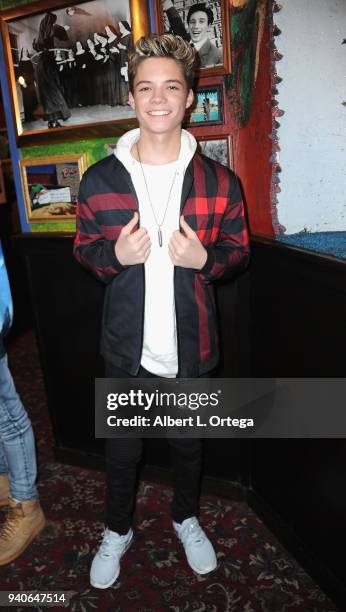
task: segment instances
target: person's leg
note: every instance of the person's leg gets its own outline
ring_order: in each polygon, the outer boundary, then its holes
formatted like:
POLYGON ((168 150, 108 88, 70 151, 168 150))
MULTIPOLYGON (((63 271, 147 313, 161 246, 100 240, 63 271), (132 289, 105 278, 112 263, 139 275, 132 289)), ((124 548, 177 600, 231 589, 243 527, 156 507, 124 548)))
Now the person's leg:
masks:
POLYGON ((10 492, 9 488, 8 469, 7 463, 4 451, 3 446, 0 439, 0 507, 3 506, 8 505, 10 492))
MULTIPOLYGON (((118 577, 120 570, 120 559, 131 543, 133 536, 131 525, 137 476, 137 465, 142 455, 142 438, 111 438, 106 440, 105 450, 106 468, 106 513, 105 528, 102 542, 92 562, 90 573, 90 581, 92 586, 103 589, 110 587, 118 577)), ((129 374, 106 362, 105 367, 105 378, 132 378, 129 374)))
POLYGON ((171 506, 172 517, 175 522, 180 523, 187 518, 193 516, 198 516, 199 512, 198 505, 200 490, 201 466, 202 458, 202 441, 198 438, 194 439, 180 438, 168 438, 170 448, 173 473, 174 494, 171 506))
POLYGON ((174 530, 184 547, 188 563, 195 572, 202 575, 208 573, 217 567, 217 560, 213 546, 199 523, 198 518, 199 511, 198 504, 200 489, 202 443, 201 439, 178 439, 170 438, 169 442, 171 450, 174 476, 174 494, 171 506, 174 530))
POLYGON ((128 533, 131 523, 135 494, 135 490, 137 475, 137 465, 141 458, 142 454, 142 439, 137 438, 117 439, 106 439, 106 523, 109 529, 123 535, 128 533))
POLYGON ((7 357, 0 358, 0 437, 3 451, 7 464, 10 483, 10 495, 8 504, 9 508, 8 515, 0 531, 0 565, 8 564, 17 558, 27 547, 43 528, 45 524, 45 518, 39 502, 37 498, 36 479, 37 472, 34 439, 30 420, 16 391, 7 363, 7 357))
MULTIPOLYGON (((217 559, 213 546, 198 522, 200 486, 202 463, 202 440, 198 438, 191 439, 183 438, 168 438, 170 446, 173 467, 174 493, 171 509, 174 530, 184 547, 188 563, 195 572, 202 575, 208 573, 217 567, 217 559)), ((204 378, 210 377, 211 373, 200 376, 204 378)))
MULTIPOLYGON (((110 438, 106 440, 105 448, 106 470, 106 524, 108 528, 122 535, 128 533, 131 523, 137 474, 137 465, 141 458, 142 452, 142 439, 138 438, 110 438)), ((131 375, 107 362, 105 365, 105 378, 131 378, 131 375)))
POLYGON ((34 437, 31 423, 17 392, 7 363, 7 355, 0 359, 0 438, 3 452, 6 459, 10 484, 11 497, 18 501, 23 501, 38 497, 36 485, 37 470, 34 437))

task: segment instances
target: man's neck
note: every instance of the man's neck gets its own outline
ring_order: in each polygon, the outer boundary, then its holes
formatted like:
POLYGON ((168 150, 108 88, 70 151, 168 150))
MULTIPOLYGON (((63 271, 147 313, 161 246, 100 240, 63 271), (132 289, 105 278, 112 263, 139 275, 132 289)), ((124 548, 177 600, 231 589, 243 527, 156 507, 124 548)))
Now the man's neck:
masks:
POLYGON ((198 42, 194 43, 194 47, 195 47, 197 51, 199 51, 201 47, 205 44, 209 37, 207 35, 204 39, 198 42))
POLYGON ((131 147, 131 155, 139 162, 137 146, 139 150, 140 160, 143 163, 151 165, 162 165, 174 162, 179 158, 181 143, 181 128, 173 134, 153 134, 145 132, 141 130, 138 142, 131 147))

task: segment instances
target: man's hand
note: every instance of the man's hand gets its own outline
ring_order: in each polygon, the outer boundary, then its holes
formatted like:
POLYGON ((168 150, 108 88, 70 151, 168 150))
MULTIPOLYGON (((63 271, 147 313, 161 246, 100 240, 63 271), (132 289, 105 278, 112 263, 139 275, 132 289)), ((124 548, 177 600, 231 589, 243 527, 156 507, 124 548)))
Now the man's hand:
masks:
POLYGON ((138 213, 136 211, 133 217, 128 224, 123 227, 119 235, 119 237, 115 245, 115 254, 117 258, 122 265, 132 265, 144 263, 147 259, 150 253, 151 244, 149 234, 145 228, 140 228, 131 233, 137 224, 139 219, 138 213))
POLYGON ((183 216, 180 216, 180 222, 181 226, 185 233, 186 237, 181 234, 178 230, 174 232, 168 246, 171 260, 175 266, 200 270, 205 265, 207 258, 207 252, 200 241, 197 235, 186 222, 183 216))

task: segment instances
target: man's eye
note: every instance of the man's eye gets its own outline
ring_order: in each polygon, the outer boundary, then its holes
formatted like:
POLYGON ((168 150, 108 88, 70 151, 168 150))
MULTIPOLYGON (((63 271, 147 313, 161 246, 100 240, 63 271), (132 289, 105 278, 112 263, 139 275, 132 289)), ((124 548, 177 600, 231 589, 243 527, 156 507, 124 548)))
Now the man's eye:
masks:
POLYGON ((171 85, 168 87, 169 89, 178 90, 178 87, 175 85, 171 85))
POLYGON ((141 91, 145 91, 149 90, 149 87, 148 86, 144 86, 139 89, 140 93, 141 91))

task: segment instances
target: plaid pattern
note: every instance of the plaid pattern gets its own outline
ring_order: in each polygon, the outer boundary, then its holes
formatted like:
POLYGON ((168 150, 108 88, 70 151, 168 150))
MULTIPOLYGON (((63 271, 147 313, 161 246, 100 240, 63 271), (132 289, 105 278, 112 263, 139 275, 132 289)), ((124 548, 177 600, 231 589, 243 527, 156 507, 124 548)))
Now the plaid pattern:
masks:
MULTIPOLYGON (((175 267, 174 282, 178 343, 179 377, 193 377, 205 373, 215 367, 219 358, 215 300, 211 282, 216 279, 229 277, 246 266, 249 256, 249 238, 238 180, 229 169, 196 152, 186 171, 182 190, 181 211, 190 227, 195 231, 209 254, 206 263, 201 271, 175 267)), ((144 292, 145 288, 144 265, 122 266, 116 257, 114 247, 122 227, 128 223, 138 208, 138 200, 129 174, 123 165, 115 156, 111 155, 89 168, 83 176, 80 187, 77 212, 77 231, 74 244, 74 254, 78 261, 106 285, 101 344, 101 352, 108 361, 132 374, 137 374, 141 358, 144 315, 144 292)))

